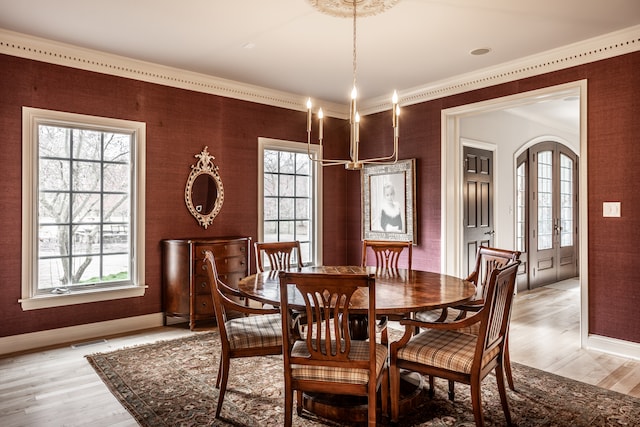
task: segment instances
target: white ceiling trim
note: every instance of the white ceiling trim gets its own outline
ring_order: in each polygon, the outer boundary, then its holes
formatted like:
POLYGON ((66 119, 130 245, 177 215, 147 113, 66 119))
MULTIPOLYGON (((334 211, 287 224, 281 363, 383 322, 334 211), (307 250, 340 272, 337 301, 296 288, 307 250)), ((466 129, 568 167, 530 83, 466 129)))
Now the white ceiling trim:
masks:
MULTIPOLYGON (((197 73, 79 47, 6 30, 0 28, 0 53, 65 66, 169 86, 305 112, 307 97, 300 95, 271 89, 197 73)), ((399 91, 401 106, 411 105, 431 100, 588 63, 640 50, 640 24, 623 30, 503 64, 450 78, 439 82, 399 91)), ((391 105, 388 99, 380 97, 361 101, 362 115, 389 110, 391 105)), ((322 103, 326 116, 348 118, 348 106, 315 99, 314 103, 322 103)))

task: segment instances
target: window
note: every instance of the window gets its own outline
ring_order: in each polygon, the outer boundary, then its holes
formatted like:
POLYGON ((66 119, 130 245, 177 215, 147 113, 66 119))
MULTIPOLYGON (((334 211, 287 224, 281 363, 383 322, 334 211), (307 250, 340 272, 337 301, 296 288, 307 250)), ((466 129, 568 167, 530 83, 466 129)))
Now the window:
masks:
MULTIPOLYGON (((321 168, 309 158, 307 144, 260 138, 259 161, 260 168, 259 179, 259 240, 267 242, 299 240, 301 245, 302 260, 305 265, 321 265, 320 218, 321 207, 320 194, 321 180, 319 176, 321 168)), ((319 149, 316 145, 310 155, 316 157, 319 149)))
POLYGON ((24 107, 23 112, 23 246, 22 302, 23 310, 142 295, 144 291, 144 179, 144 123, 126 121, 35 109, 24 107))

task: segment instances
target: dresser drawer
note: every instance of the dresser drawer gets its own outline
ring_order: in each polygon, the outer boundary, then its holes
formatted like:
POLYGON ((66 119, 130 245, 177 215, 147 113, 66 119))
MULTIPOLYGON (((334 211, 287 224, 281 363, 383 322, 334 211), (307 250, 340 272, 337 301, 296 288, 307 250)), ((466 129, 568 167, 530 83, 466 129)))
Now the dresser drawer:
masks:
MULTIPOLYGON (((247 267, 247 262, 246 258, 238 256, 232 257, 220 257, 216 258, 216 265, 217 271, 220 277, 227 273, 234 272, 241 272, 246 273, 247 267)), ((197 260, 196 263, 197 274, 207 275, 207 267, 204 260, 197 260)))
POLYGON ((201 296, 200 294, 195 296, 195 307, 194 307, 196 315, 214 315, 214 312, 212 298, 210 294, 206 295, 202 294, 201 296))
POLYGON ((215 258, 238 257, 246 258, 247 246, 245 242, 226 242, 228 243, 212 244, 206 244, 200 243, 196 245, 195 250, 196 258, 201 261, 204 259, 205 251, 209 250, 213 252, 215 258))

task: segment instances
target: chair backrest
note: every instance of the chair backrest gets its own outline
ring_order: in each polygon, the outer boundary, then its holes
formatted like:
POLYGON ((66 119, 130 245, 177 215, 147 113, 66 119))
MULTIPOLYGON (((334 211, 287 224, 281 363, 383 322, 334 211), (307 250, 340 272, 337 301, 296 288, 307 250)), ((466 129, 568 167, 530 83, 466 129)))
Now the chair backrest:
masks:
POLYGON ((263 261, 263 252, 269 260, 271 270, 287 270, 291 268, 293 262, 295 267, 301 268, 303 266, 300 245, 299 241, 283 241, 281 242, 257 242, 254 244, 256 260, 256 264, 259 272, 264 272, 263 261))
POLYGON ((484 306, 480 313, 482 313, 474 362, 483 365, 493 358, 489 354, 495 355, 494 351, 499 345, 503 348, 510 318, 510 313, 515 286, 517 271, 520 261, 517 260, 503 267, 496 268, 491 272, 487 286, 487 294, 484 306))
POLYGON ((503 267, 508 264, 519 260, 521 253, 522 252, 481 246, 477 250, 474 269, 466 279, 474 283, 476 287, 476 293, 473 299, 486 299, 486 285, 494 269, 503 267))
POLYGON ((229 312, 236 311, 236 318, 238 313, 243 311, 244 306, 238 303, 230 297, 239 295, 238 291, 221 282, 218 275, 214 256, 212 252, 208 250, 205 253, 205 264, 208 274, 209 282, 218 329, 223 345, 228 342, 228 338, 225 325, 229 312))
POLYGON ((368 253, 372 251, 375 256, 375 265, 378 269, 391 270, 397 270, 399 267, 399 261, 401 253, 406 249, 407 257, 407 269, 411 271, 412 265, 412 241, 390 241, 368 240, 363 240, 362 253, 362 265, 363 267, 367 266, 368 253))
POLYGON ((348 357, 352 341, 350 334, 349 315, 350 302, 356 292, 361 292, 354 298, 363 298, 364 294, 368 299, 368 331, 370 337, 375 337, 375 280, 373 275, 361 274, 345 274, 301 273, 283 271, 279 272, 281 300, 281 313, 283 313, 283 351, 285 366, 285 375, 292 364, 318 365, 349 368, 375 369, 376 338, 369 339, 369 360, 353 360, 348 357), (290 327, 293 321, 291 315, 292 309, 300 310, 300 307, 290 308, 289 303, 294 297, 290 294, 297 291, 304 299, 307 322, 307 333, 302 337, 294 335, 290 327), (296 340, 304 340, 310 357, 295 357, 290 353, 296 340))

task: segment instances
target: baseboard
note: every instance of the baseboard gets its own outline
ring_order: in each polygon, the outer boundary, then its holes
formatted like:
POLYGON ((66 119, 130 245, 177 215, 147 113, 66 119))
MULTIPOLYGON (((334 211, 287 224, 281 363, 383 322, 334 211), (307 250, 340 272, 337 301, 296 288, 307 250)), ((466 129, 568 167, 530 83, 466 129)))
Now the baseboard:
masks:
POLYGON ((640 344, 602 336, 594 335, 589 335, 587 339, 586 346, 587 349, 592 350, 599 351, 631 359, 640 360, 640 344))
POLYGON ((107 321, 80 325, 11 336, 0 338, 0 355, 26 351, 31 350, 101 337, 120 334, 129 332, 163 326, 163 313, 155 313, 151 314, 107 321))

